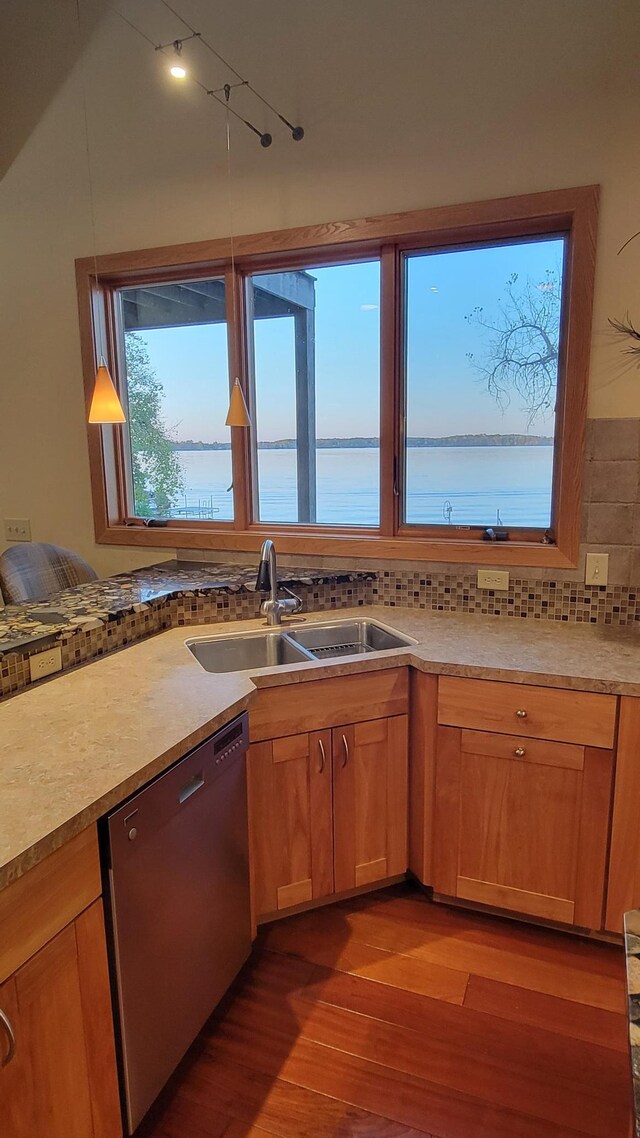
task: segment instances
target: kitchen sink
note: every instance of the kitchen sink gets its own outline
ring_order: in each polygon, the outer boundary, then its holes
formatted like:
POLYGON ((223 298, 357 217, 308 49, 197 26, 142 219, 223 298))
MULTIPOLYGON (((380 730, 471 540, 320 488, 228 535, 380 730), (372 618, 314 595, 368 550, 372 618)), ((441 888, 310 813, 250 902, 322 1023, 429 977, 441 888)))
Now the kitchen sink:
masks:
POLYGON ((239 632, 224 636, 196 637, 186 641, 186 646, 205 670, 215 673, 231 672, 373 653, 415 644, 415 640, 375 621, 364 619, 310 623, 302 627, 290 627, 264 632, 239 632))
POLYGON ((308 662, 311 657, 305 650, 292 642, 279 631, 239 633, 222 636, 193 638, 185 642, 186 646, 200 664, 206 671, 216 673, 231 672, 303 662, 308 662))
POLYGON ((322 660, 357 654, 367 654, 416 644, 415 640, 375 621, 366 618, 346 621, 335 621, 309 624, 305 627, 287 631, 287 636, 293 643, 306 649, 315 659, 322 660))

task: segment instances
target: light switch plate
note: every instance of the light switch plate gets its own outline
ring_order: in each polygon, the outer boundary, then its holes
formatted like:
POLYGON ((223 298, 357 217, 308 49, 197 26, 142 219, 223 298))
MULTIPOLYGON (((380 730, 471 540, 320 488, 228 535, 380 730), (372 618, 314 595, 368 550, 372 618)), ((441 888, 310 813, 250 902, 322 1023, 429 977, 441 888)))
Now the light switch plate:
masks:
POLYGON ((4 526, 5 540, 14 542, 23 541, 31 541, 30 519, 4 519, 4 526))
POLYGON ((605 586, 608 582, 608 569, 609 555, 605 553, 587 553, 585 564, 585 583, 589 585, 598 585, 605 586))
POLYGON ((503 571, 479 569, 477 573, 477 588, 495 591, 508 591, 509 587, 509 571, 503 571))

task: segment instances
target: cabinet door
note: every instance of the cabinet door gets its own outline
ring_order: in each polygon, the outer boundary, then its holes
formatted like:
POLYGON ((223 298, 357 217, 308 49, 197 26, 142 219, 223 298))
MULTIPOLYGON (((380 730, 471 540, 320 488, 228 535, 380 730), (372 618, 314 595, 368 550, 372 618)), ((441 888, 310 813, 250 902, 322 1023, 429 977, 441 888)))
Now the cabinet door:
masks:
MULTIPOLYGON (((0 1133, 3 1138, 93 1138, 118 1138, 122 1135, 101 905, 98 901, 34 955, 0 990, 0 1006, 10 1021, 15 1043, 14 1058, 0 1069, 0 1133)), ((7 1056, 9 1033, 0 1025, 2 1055, 7 1056)))
POLYGON ((434 851, 434 888, 441 893, 559 922, 594 928, 601 927, 612 772, 612 753, 602 749, 443 727, 438 730, 434 851))
POLYGON ((405 872, 407 867, 407 825, 408 795, 407 790, 408 716, 399 716, 373 720, 333 729, 334 847, 335 887, 337 893, 405 872))
POLYGON ((249 754, 249 798, 253 906, 256 918, 333 892, 332 833, 331 742, 330 730, 295 735, 252 745, 249 754))

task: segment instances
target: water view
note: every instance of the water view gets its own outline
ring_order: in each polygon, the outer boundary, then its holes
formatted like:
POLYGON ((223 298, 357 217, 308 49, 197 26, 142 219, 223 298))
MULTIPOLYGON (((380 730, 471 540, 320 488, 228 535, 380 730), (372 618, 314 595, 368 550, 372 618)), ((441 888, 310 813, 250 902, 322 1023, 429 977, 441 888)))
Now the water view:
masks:
MULTIPOLYGON (((408 450, 406 521, 410 523, 463 525, 548 526, 550 520, 553 446, 414 447, 408 450)), ((379 452, 377 448, 347 449, 337 448, 317 450, 317 520, 320 524, 377 525, 379 521, 379 452)), ((173 515, 231 520, 233 513, 231 482, 231 460, 230 451, 177 451, 185 482, 185 491, 176 502, 173 515)), ((260 520, 268 522, 293 522, 297 521, 296 450, 260 450, 260 520)))

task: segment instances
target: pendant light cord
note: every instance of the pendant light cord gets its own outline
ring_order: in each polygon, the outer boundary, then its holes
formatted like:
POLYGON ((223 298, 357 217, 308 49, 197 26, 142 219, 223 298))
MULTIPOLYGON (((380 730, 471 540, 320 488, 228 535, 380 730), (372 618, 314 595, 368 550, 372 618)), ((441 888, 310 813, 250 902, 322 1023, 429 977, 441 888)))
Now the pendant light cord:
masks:
MULTIPOLYGON (((90 141, 87 96, 82 46, 82 26, 80 0, 76 0, 76 11, 78 38, 79 68, 84 128, 84 138, 90 210, 90 218, 94 271, 95 286, 98 287, 97 239, 93 179, 90 148, 90 141)), ((104 352, 100 351, 100 363, 104 358, 104 352)))
POLYGON ((229 227, 231 271, 232 295, 232 306, 233 326, 237 328, 237 297, 235 263, 234 230, 233 196, 232 191, 231 145, 230 132, 230 85, 225 85, 224 94, 226 105, 226 120, 225 124, 227 180, 229 227))

